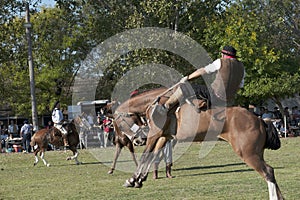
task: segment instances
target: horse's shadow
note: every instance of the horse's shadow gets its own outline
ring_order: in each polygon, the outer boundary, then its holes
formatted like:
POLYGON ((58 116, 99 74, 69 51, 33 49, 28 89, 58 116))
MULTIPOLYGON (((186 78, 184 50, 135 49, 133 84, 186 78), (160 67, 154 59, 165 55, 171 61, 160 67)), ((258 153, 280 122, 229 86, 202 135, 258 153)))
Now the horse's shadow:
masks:
MULTIPOLYGON (((238 166, 245 165, 245 163, 228 163, 230 164, 217 165, 201 166, 185 168, 174 169, 174 171, 186 171, 186 170, 190 171, 197 170, 208 169, 219 168, 223 168, 233 166, 238 166)), ((237 172, 246 172, 253 171, 255 170, 248 168, 250 169, 246 169, 228 170, 220 171, 208 172, 198 173, 183 175, 179 175, 182 176, 196 176, 201 175, 218 174, 234 173, 237 172)))
POLYGON ((73 166, 82 165, 101 165, 104 163, 102 162, 80 162, 80 164, 74 164, 76 163, 68 164, 70 163, 62 164, 51 164, 51 167, 57 167, 66 166, 75 165, 73 166))
MULTIPOLYGON (((205 169, 219 168, 223 168, 233 166, 240 166, 242 165, 247 166, 246 164, 241 162, 242 163, 232 163, 220 165, 216 165, 202 166, 192 167, 186 168, 182 168, 174 169, 174 171, 183 171, 187 170, 189 171, 205 169)), ((211 172, 195 173, 193 174, 179 175, 183 177, 186 176, 196 176, 203 175, 220 174, 232 173, 243 172, 249 172, 254 171, 253 169, 249 168, 247 169, 243 169, 229 170, 217 171, 211 172)), ((279 168, 283 168, 281 167, 277 167, 277 169, 279 168)))

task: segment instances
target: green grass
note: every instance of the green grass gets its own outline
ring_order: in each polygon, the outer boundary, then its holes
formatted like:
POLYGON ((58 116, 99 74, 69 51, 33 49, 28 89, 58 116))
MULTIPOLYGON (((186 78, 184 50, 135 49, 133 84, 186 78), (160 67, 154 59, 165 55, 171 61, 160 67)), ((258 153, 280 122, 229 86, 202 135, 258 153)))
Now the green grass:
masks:
MULTIPOLYGON (((148 180, 144 183, 144 187, 140 189, 122 187, 125 180, 131 177, 132 173, 128 173, 116 170, 112 176, 107 174, 109 167, 103 163, 109 161, 105 160, 98 161, 88 150, 80 150, 79 160, 84 164, 75 166, 74 161, 66 161, 65 159, 71 152, 57 151, 46 152, 46 158, 51 163, 51 167, 45 167, 41 161, 37 166, 33 167, 34 158, 33 154, 13 153, 8 153, 0 154, 0 199, 104 199, 152 199, 171 199, 175 200, 190 199, 268 199, 268 192, 267 185, 261 177, 254 171, 243 163, 234 153, 229 144, 220 141, 204 159, 199 159, 199 143, 194 143, 179 159, 174 162, 172 174, 175 178, 171 179, 165 178, 163 167, 159 171, 159 179, 155 180, 152 179, 152 174, 149 174, 148 180)), ((283 194, 286 199, 300 199, 299 185, 300 181, 299 152, 300 137, 294 138, 282 139, 282 146, 278 151, 265 150, 265 159, 267 163, 274 167, 277 181, 283 194)), ((165 164, 161 162, 161 167, 165 164)), ((143 150, 139 147, 138 151, 143 150)))

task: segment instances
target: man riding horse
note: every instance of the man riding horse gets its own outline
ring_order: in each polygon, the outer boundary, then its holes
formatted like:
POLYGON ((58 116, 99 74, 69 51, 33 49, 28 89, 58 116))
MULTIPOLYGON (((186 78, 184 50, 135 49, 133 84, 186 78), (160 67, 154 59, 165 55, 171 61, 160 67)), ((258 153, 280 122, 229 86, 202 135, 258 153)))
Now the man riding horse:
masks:
POLYGON ((262 176, 267 183, 269 192, 269 199, 275 200, 284 199, 275 178, 274 168, 267 164, 264 158, 264 149, 276 150, 280 148, 281 144, 277 131, 272 122, 267 123, 246 109, 238 106, 232 106, 231 102, 240 87, 243 86, 244 74, 244 65, 236 59, 236 51, 233 47, 227 46, 222 51, 222 58, 207 66, 198 70, 181 80, 183 83, 190 79, 209 73, 216 72, 216 77, 211 85, 209 94, 209 89, 203 90, 202 96, 206 97, 212 104, 209 109, 200 112, 189 104, 200 105, 201 102, 195 99, 191 100, 186 91, 188 88, 181 88, 181 85, 177 84, 167 90, 172 90, 179 85, 169 99, 161 102, 161 98, 166 98, 162 95, 158 96, 151 106, 147 108, 146 115, 148 119, 149 129, 146 146, 144 150, 139 163, 131 178, 126 180, 124 186, 131 187, 141 188, 144 182, 147 178, 150 166, 162 148, 171 137, 170 130, 172 120, 171 114, 175 113, 177 125, 176 134, 176 139, 183 142, 186 141, 201 142, 205 141, 205 137, 209 135, 211 140, 219 138, 229 143, 236 154, 250 167, 251 167, 262 176), (188 103, 181 103, 182 98, 188 103), (180 109, 176 108, 180 101, 180 109))
MULTIPOLYGON (((231 105, 236 94, 239 89, 243 87, 244 83, 245 70, 243 64, 237 60, 236 51, 235 47, 229 46, 225 46, 221 52, 223 56, 212 63, 202 68, 198 69, 191 74, 182 78, 179 83, 184 83, 189 80, 193 79, 206 74, 216 73, 216 77, 209 88, 205 85, 199 85, 198 90, 196 93, 203 98, 207 100, 209 105, 222 106, 231 105)), ((155 114, 161 115, 160 119, 166 118, 167 113, 172 106, 178 103, 178 100, 182 98, 186 92, 187 88, 182 87, 178 87, 178 88, 165 104, 163 105, 158 104, 157 113, 155 114)))
POLYGON ((63 114, 61 110, 60 109, 60 103, 58 100, 54 105, 53 111, 52 114, 52 120, 54 124, 54 127, 58 129, 62 134, 63 139, 64 143, 64 146, 67 147, 69 146, 68 141, 68 140, 67 136, 68 132, 65 128, 64 125, 63 114))

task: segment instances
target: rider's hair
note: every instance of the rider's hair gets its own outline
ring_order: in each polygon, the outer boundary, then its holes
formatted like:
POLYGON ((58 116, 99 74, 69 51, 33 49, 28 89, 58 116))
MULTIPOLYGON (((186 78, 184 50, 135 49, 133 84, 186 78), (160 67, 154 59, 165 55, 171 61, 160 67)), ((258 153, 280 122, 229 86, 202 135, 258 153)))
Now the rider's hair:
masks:
POLYGON ((58 101, 56 101, 54 105, 52 110, 54 110, 60 102, 58 101))

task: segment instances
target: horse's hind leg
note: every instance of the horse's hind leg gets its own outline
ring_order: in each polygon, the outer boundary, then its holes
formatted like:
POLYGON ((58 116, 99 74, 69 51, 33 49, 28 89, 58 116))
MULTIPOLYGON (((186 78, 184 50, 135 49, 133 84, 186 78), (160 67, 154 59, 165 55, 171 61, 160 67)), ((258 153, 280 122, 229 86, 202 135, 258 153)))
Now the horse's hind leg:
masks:
POLYGON ((45 159, 44 157, 45 153, 44 155, 44 150, 42 150, 40 154, 40 156, 45 166, 49 167, 50 165, 45 159))
POLYGON ((246 158, 245 161, 248 165, 254 169, 264 178, 268 185, 269 195, 269 199, 272 200, 283 200, 283 197, 280 190, 278 186, 275 178, 274 169, 265 162, 263 158, 257 155, 253 155, 253 156, 246 158))
POLYGON ((37 155, 40 150, 38 149, 37 148, 34 152, 35 159, 34 166, 38 164, 37 163, 39 162, 39 160, 37 155))

